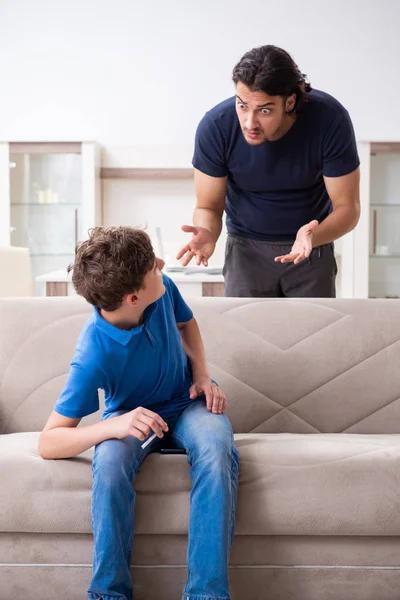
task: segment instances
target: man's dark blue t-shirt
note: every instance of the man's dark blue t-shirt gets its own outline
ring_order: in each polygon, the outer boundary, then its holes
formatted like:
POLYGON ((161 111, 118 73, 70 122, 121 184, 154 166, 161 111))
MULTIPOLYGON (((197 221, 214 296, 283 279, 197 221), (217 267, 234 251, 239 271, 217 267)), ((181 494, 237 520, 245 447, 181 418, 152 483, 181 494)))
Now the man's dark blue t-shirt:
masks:
POLYGON ((336 99, 321 91, 313 90, 307 94, 308 101, 288 133, 278 140, 257 145, 251 145, 246 142, 240 126, 235 107, 236 98, 232 97, 217 105, 204 116, 197 129, 193 162, 195 168, 212 177, 228 177, 227 195, 225 204, 227 229, 230 234, 255 240, 278 241, 291 241, 295 239, 298 229, 312 220, 324 221, 333 208, 322 177, 338 177, 346 175, 357 169, 359 161, 353 127, 348 112, 336 99))

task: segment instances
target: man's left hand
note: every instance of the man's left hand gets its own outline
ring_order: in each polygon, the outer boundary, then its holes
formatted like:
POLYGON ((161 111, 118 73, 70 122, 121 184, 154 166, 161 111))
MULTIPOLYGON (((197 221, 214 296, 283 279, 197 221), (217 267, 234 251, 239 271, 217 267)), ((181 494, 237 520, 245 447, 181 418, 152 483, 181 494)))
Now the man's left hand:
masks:
POLYGON ((276 257, 275 262, 287 263, 292 262, 298 264, 305 259, 309 257, 313 248, 313 233, 315 229, 319 224, 317 220, 313 220, 299 229, 297 233, 295 242, 289 254, 276 257))
POLYGON ((191 399, 195 399, 199 395, 205 394, 207 408, 215 414, 222 414, 225 412, 227 405, 227 398, 220 388, 207 377, 202 377, 195 381, 189 390, 191 399))

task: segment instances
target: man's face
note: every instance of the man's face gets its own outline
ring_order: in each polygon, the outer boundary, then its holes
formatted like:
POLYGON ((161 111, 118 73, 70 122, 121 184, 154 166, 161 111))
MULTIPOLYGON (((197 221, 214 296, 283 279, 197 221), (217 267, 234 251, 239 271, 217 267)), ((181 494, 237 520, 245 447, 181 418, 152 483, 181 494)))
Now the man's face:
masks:
POLYGON ((284 101, 283 96, 271 96, 261 91, 255 92, 251 91, 247 86, 240 82, 238 82, 236 92, 236 110, 240 125, 246 141, 251 145, 259 145, 268 141, 275 141, 284 135, 294 122, 293 117, 289 116, 286 112, 291 110, 294 106, 296 98, 295 93, 284 101))

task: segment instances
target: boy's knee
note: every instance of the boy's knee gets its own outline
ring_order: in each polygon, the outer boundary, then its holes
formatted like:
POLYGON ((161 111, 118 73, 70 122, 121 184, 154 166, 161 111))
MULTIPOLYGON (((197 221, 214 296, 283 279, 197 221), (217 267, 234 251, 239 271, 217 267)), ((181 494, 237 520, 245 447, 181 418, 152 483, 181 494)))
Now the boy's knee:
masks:
POLYGON ((93 464, 93 473, 96 480, 100 480, 105 484, 114 485, 119 483, 126 478, 132 478, 134 473, 133 468, 135 464, 135 460, 124 444, 122 440, 111 439, 103 442, 97 446, 93 464))
POLYGON ((224 469, 233 466, 238 466, 239 462, 239 454, 234 443, 233 436, 229 435, 220 435, 222 436, 210 437, 202 440, 198 445, 198 447, 193 449, 193 458, 202 460, 210 464, 213 469, 223 468, 224 469))

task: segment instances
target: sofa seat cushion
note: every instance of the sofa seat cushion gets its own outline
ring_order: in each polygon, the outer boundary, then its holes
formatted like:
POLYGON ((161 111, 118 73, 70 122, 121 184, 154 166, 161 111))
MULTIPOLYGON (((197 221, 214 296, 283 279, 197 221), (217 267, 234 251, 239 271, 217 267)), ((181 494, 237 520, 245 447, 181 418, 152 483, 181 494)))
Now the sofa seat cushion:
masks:
MULTIPOLYGON (((235 438, 241 457, 240 483, 237 516, 237 535, 332 535, 377 536, 400 535, 400 435, 314 434, 237 434, 235 438)), ((91 533, 91 472, 92 450, 69 460, 42 460, 37 451, 38 433, 31 432, 0 435, 0 532, 91 533)), ((186 534, 191 484, 186 456, 152 454, 145 461, 135 483, 137 494, 136 532, 144 534, 186 534)))

